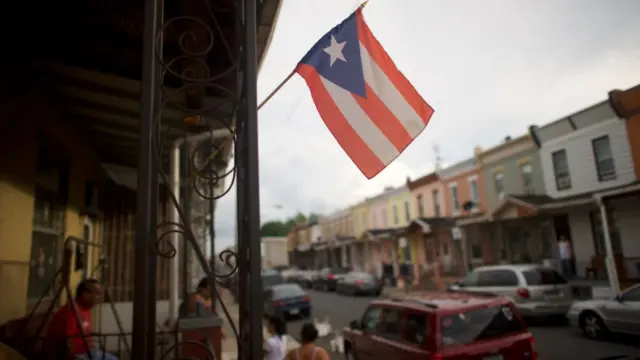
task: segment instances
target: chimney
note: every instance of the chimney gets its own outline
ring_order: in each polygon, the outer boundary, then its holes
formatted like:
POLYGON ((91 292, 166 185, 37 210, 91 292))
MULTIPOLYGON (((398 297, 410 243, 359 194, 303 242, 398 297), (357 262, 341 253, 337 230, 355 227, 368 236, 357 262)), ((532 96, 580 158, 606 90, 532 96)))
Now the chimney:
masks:
POLYGON ((482 151, 482 150, 481 146, 477 145, 474 148, 474 154, 475 156, 479 155, 482 151))
POLYGON ((507 135, 504 140, 506 142, 504 143, 511 141, 512 137, 511 139, 511 136, 507 135))
POLYGON ((383 188, 384 192, 387 192, 393 190, 393 187, 391 186, 387 186, 383 188))

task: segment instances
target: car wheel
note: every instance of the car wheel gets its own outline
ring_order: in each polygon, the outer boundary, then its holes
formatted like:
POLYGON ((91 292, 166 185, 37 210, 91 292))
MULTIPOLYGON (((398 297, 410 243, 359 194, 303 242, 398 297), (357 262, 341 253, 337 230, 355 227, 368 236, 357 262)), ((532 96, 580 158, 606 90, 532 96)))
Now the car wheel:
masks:
POLYGON ((381 295, 381 290, 376 290, 375 292, 375 296, 378 297, 381 295))
POLYGON ((591 339, 602 339, 606 334, 608 330, 599 315, 594 312, 589 311, 584 313, 580 317, 579 323, 584 335, 591 339))

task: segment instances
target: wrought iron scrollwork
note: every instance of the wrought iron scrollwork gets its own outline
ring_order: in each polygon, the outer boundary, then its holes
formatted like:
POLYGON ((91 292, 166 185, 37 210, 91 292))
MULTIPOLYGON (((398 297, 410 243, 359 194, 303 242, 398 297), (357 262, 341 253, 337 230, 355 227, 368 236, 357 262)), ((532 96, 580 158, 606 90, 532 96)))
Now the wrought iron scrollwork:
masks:
MULTIPOLYGON (((162 67, 160 105, 156 112, 154 129, 160 129, 168 109, 180 111, 184 118, 197 117, 204 120, 195 125, 185 124, 183 136, 186 140, 196 127, 199 132, 210 132, 213 140, 213 130, 226 128, 235 149, 237 140, 234 129, 233 118, 240 103, 238 95, 218 82, 239 70, 239 46, 229 44, 222 30, 218 17, 222 13, 239 18, 236 0, 214 1, 202 0, 207 10, 203 17, 187 16, 178 16, 167 19, 160 25, 156 35, 156 61, 162 67), (231 104, 230 111, 224 112, 220 110, 219 105, 201 101, 194 105, 185 101, 193 92, 201 95, 214 94, 225 99, 219 103, 231 104), (221 42, 222 55, 230 61, 224 68, 212 68, 208 62, 217 42, 221 42), (175 43, 167 44, 167 39, 173 39, 175 43)), ((210 284, 225 284, 224 280, 233 277, 238 271, 237 253, 228 249, 219 253, 218 260, 228 271, 219 274, 208 260, 195 235, 186 211, 181 205, 178 194, 168 191, 168 197, 177 210, 180 222, 163 222, 158 225, 158 237, 154 251, 158 256, 169 258, 175 257, 179 250, 170 242, 171 235, 178 234, 191 245, 197 260, 207 275, 210 284)), ((205 200, 217 200, 230 192, 236 177, 235 165, 227 170, 227 163, 219 156, 226 150, 214 140, 207 142, 203 141, 194 144, 189 157, 189 167, 193 175, 187 179, 195 194, 205 200), (217 188, 224 183, 224 189, 217 194, 209 189, 217 188)), ((163 140, 167 134, 159 132, 154 134, 152 141, 155 152, 154 157, 161 181, 167 184, 171 183, 170 177, 162 168, 163 140)), ((216 286, 212 286, 213 296, 217 299, 218 309, 222 309, 236 339, 240 343, 238 329, 216 286)), ((209 349, 211 359, 215 358, 211 344, 200 343, 190 340, 175 344, 161 354, 161 359, 167 359, 178 353, 177 348, 190 344, 209 349)))

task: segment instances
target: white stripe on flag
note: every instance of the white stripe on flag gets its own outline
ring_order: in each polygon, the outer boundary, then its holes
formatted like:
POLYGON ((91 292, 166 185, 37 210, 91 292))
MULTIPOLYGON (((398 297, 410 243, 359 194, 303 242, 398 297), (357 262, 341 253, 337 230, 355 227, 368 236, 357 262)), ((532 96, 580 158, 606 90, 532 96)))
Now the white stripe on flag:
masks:
POLYGON ((386 75, 370 56, 366 48, 360 43, 361 57, 365 82, 371 87, 373 91, 402 124, 409 135, 413 138, 417 137, 423 129, 425 125, 420 117, 405 99, 386 75))
POLYGON ((328 92, 338 108, 351 126, 382 163, 387 165, 399 154, 396 148, 373 122, 359 105, 350 92, 342 88, 321 76, 319 76, 328 92))

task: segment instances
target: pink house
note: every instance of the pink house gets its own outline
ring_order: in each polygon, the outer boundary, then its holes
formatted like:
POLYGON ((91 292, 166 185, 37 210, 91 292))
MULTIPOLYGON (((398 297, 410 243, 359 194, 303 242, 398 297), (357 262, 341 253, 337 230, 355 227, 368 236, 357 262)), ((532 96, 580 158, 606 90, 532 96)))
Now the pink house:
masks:
MULTIPOLYGON (((412 198, 413 214, 417 214, 416 218, 428 219, 444 217, 447 212, 444 190, 444 185, 436 173, 431 173, 412 181, 407 179, 407 187, 411 190, 412 198)), ((426 243, 423 240, 416 238, 412 241, 415 241, 416 257, 414 264, 414 273, 419 278, 422 269, 426 267, 432 259, 427 259, 426 243)))

